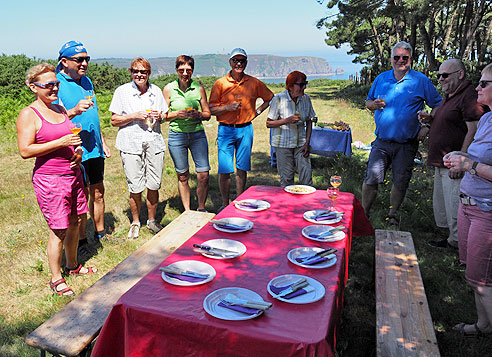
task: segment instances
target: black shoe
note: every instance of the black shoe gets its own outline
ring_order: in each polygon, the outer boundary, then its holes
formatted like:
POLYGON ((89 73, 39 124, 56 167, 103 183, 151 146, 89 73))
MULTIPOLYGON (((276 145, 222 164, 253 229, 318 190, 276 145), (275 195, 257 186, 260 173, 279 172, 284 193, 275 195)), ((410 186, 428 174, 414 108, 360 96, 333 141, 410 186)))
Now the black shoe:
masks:
POLYGON ((447 239, 442 239, 444 240, 436 241, 434 240, 428 241, 428 244, 433 247, 442 248, 448 248, 457 249, 459 248, 449 244, 447 239))

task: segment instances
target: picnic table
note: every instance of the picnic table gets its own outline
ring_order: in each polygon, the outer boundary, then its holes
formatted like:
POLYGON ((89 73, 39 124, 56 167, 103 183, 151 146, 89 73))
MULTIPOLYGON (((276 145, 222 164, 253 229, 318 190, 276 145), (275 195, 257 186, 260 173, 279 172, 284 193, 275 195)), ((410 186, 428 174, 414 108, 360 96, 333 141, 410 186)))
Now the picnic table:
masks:
POLYGON ((186 355, 205 356, 229 355, 242 356, 335 356, 335 338, 343 302, 343 292, 347 275, 347 263, 350 251, 350 243, 353 235, 372 235, 374 231, 365 216, 359 202, 352 194, 342 192, 336 202, 337 208, 345 212, 341 224, 346 226, 346 237, 338 242, 322 243, 303 238, 301 229, 311 224, 302 217, 305 211, 325 208, 330 204, 325 191, 319 190, 312 194, 296 195, 288 193, 279 187, 252 186, 237 199, 260 199, 268 201, 272 207, 264 211, 250 212, 239 210, 232 204, 226 207, 216 218, 239 217, 254 221, 254 227, 246 232, 232 233, 218 231, 210 224, 205 226, 122 296, 113 308, 102 329, 91 356, 143 356, 151 355, 182 356, 186 355), (273 307, 257 318, 244 321, 230 321, 218 319, 204 312, 203 301, 214 290, 227 287, 242 287, 257 292, 265 301, 273 303, 273 307), (325 287, 325 295, 321 300, 307 304, 291 304, 274 299, 267 291, 267 285, 271 279, 284 274, 297 274, 314 278, 325 287), (195 260, 213 265, 217 276, 208 283, 191 287, 175 286, 163 281, 159 268, 183 260, 195 260), (336 265, 323 269, 308 269, 292 264, 287 258, 287 252, 296 247, 334 247, 338 248, 336 265), (237 259, 220 260, 207 258, 193 251, 193 244, 217 238, 225 238, 241 241, 247 248, 246 253, 237 259))

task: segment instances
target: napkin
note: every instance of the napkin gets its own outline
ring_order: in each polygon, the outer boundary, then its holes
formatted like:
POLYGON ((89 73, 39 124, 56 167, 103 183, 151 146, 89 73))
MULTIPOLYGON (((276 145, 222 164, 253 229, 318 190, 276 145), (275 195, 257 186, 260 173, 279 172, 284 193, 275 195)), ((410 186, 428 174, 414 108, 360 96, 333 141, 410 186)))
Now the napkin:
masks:
POLYGON ((251 202, 235 201, 236 204, 243 207, 248 208, 257 209, 261 206, 257 204, 251 202))
POLYGON ((222 301, 217 305, 223 307, 240 312, 251 315, 256 314, 258 314, 264 310, 258 309, 250 308, 238 305, 230 305, 224 304, 222 301))
POLYGON ((231 224, 218 224, 216 223, 217 226, 221 228, 232 230, 242 230, 246 228, 247 227, 231 224))
POLYGON ((316 214, 313 216, 314 220, 318 221, 335 219, 339 217, 339 213, 337 212, 324 211, 316 214))
POLYGON ((301 258, 299 257, 294 259, 298 262, 305 265, 311 265, 315 264, 331 259, 329 256, 326 256, 322 257, 318 257, 318 258, 305 263, 303 262, 311 257, 305 257, 301 258))
POLYGON ((196 282, 200 282, 208 278, 193 277, 187 276, 186 276, 178 274, 168 273, 167 272, 164 274, 170 277, 175 278, 179 280, 185 281, 193 283, 196 282))
POLYGON ((333 233, 332 231, 325 231, 327 232, 317 233, 312 233, 308 234, 309 237, 314 238, 328 238, 336 233, 337 232, 333 233))
MULTIPOLYGON (((286 295, 281 298, 287 299, 290 299, 307 293, 307 291, 303 288, 291 293, 286 295)), ((280 286, 275 286, 272 284, 270 284, 270 290, 274 293, 278 295, 279 294, 283 291, 289 288, 292 284, 290 284, 286 286, 278 287, 280 286)))

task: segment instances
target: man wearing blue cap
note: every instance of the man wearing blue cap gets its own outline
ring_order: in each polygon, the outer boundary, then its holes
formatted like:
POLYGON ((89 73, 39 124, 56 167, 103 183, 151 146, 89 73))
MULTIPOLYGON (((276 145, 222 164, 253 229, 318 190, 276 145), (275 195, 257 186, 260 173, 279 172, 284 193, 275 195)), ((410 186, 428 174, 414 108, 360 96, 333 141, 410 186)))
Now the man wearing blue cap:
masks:
MULTIPOLYGON (((104 172, 104 158, 112 156, 110 150, 106 144, 101 131, 97 103, 94 93, 94 89, 91 80, 85 75, 90 59, 83 44, 77 41, 69 41, 62 46, 59 52, 57 71, 57 77, 60 82, 58 96, 58 102, 66 108, 69 118, 81 123, 82 127, 80 134, 83 150, 82 164, 85 172, 86 188, 86 194, 88 198, 90 212, 95 228, 94 238, 100 239, 105 235, 104 222, 104 186, 103 182, 104 172)), ((79 248, 84 247, 87 242, 85 238, 86 217, 84 217, 80 225, 80 235, 79 248)))

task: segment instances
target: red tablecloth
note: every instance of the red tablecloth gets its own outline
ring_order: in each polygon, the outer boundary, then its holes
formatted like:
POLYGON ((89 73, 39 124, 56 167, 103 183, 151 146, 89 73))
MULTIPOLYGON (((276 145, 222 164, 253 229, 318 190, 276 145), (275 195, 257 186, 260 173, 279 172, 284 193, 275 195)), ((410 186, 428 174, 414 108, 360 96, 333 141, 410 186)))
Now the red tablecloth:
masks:
POLYGON ((243 233, 227 233, 216 231, 210 223, 201 230, 120 298, 112 310, 98 338, 91 356, 333 356, 335 349, 335 337, 342 306, 344 284, 346 276, 346 263, 350 249, 351 231, 369 235, 372 229, 369 222, 360 218, 360 223, 356 222, 361 206, 352 194, 342 193, 336 203, 337 208, 346 211, 342 223, 348 227, 347 239, 332 243, 321 243, 305 239, 300 233, 302 228, 310 224, 301 217, 306 210, 327 208, 329 201, 324 190, 308 195, 294 195, 286 193, 279 187, 255 186, 245 191, 238 199, 253 198, 264 199, 270 202, 272 208, 259 212, 244 212, 229 204, 216 218, 241 217, 254 221, 253 229, 243 233), (217 319, 207 314, 203 308, 203 300, 208 294, 217 289, 233 286, 247 288, 260 294, 264 300, 273 303, 273 307, 260 317, 244 321, 226 321, 217 319), (273 299, 267 291, 266 286, 271 279, 282 274, 300 274, 310 276, 322 283, 327 291, 324 298, 314 303, 302 305, 290 304, 273 299), (162 281, 158 268, 186 258, 206 262, 213 266, 217 273, 215 279, 207 284, 191 287, 173 286, 162 281), (336 247, 338 261, 333 267, 322 269, 305 269, 289 262, 286 255, 289 250, 303 246, 336 247), (235 239, 246 245, 247 251, 243 256, 229 260, 208 259, 192 251, 192 244, 219 238, 235 239))

